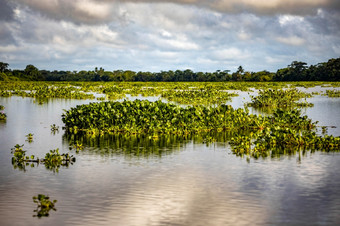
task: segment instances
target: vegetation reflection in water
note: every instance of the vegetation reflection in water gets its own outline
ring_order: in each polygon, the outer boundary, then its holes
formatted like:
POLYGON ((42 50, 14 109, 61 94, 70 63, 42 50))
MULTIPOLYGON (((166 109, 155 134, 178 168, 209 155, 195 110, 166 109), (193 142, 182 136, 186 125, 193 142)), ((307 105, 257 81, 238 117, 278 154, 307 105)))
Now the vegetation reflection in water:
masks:
POLYGON ((79 132, 77 134, 71 133, 65 133, 63 139, 70 147, 78 153, 84 152, 87 153, 94 153, 105 156, 110 155, 124 155, 124 156, 148 158, 160 157, 178 152, 184 146, 190 143, 210 145, 214 142, 226 143, 232 136, 230 130, 229 132, 217 133, 209 132, 205 133, 181 135, 175 134, 159 134, 157 137, 150 134, 110 134, 96 135, 79 132))
MULTIPOLYGON (((317 122, 313 122, 306 116, 302 116, 300 111, 295 109, 291 110, 275 109, 273 115, 265 116, 249 114, 248 109, 234 109, 230 106, 226 105, 220 105, 216 107, 190 106, 183 108, 176 105, 159 101, 153 102, 136 100, 134 101, 93 103, 86 105, 80 105, 65 112, 62 117, 67 133, 72 134, 83 132, 93 136, 98 136, 106 134, 123 134, 127 136, 133 136, 136 134, 143 134, 156 138, 164 134, 173 134, 180 135, 197 134, 211 132, 218 133, 228 131, 233 131, 229 144, 232 146, 232 152, 238 156, 248 155, 257 158, 278 154, 283 154, 293 152, 298 149, 314 151, 318 150, 325 151, 339 151, 340 147, 340 138, 327 135, 317 135, 317 122)), ((322 127, 323 133, 327 131, 322 127)), ((209 140, 214 141, 211 136, 209 140)))

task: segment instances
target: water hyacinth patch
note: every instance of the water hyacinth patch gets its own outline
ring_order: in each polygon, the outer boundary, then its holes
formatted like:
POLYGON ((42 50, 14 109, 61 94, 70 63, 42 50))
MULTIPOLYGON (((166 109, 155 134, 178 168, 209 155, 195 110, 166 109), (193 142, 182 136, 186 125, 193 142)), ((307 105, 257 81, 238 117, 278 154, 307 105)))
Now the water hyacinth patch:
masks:
POLYGON ((169 91, 163 92, 161 96, 169 101, 173 101, 181 104, 198 105, 203 105, 222 104, 226 102, 231 100, 232 97, 237 96, 238 96, 238 94, 225 92, 212 89, 203 89, 199 90, 185 90, 175 91, 171 90, 169 91))
MULTIPOLYGON (((316 133, 317 128, 316 123, 307 117, 302 115, 300 110, 290 110, 276 109, 272 116, 265 116, 249 114, 248 109, 234 109, 230 106, 226 105, 220 105, 216 107, 193 106, 184 108, 176 105, 159 101, 153 102, 136 100, 134 101, 112 102, 93 103, 86 105, 80 105, 65 112, 62 117, 67 132, 74 134, 82 132, 95 136, 105 134, 126 134, 130 135, 139 134, 150 134, 154 137, 158 137, 158 134, 178 134, 182 135, 212 132, 217 132, 233 131, 234 136, 231 137, 230 144, 232 148, 232 152, 237 155, 268 156, 268 151, 280 149, 293 149, 297 147, 305 149, 339 151, 340 138, 329 136, 318 136, 316 133)), ((212 136, 211 141, 215 141, 212 136)))
POLYGON ((139 133, 184 134, 202 132, 206 132, 214 130, 229 130, 236 127, 245 129, 246 128, 252 129, 257 127, 257 117, 247 113, 247 110, 241 109, 236 110, 227 105, 221 105, 214 107, 195 106, 184 108, 174 104, 168 103, 164 103, 160 101, 152 102, 144 100, 126 101, 120 102, 111 102, 91 103, 87 105, 80 105, 65 112, 62 116, 62 120, 65 124, 66 130, 73 133, 80 131, 99 134, 104 133, 126 133, 135 134, 139 133))
MULTIPOLYGON (((7 119, 7 115, 3 112, 0 112, 0 121, 5 121, 7 119)), ((0 105, 0 110, 4 110, 6 108, 2 105, 0 105)))
POLYGON ((306 100, 303 102, 299 102, 300 99, 304 98, 311 97, 311 94, 306 93, 302 92, 295 88, 291 89, 270 89, 260 90, 258 94, 258 96, 250 96, 252 100, 248 105, 249 106, 257 108, 269 107, 274 108, 280 108, 301 107, 311 107, 314 105, 310 103, 309 104, 306 100))
POLYGON ((332 97, 340 97, 340 90, 326 90, 326 94, 324 94, 325 96, 332 97))
POLYGON ((32 216, 35 217, 41 218, 42 217, 47 217, 49 216, 49 212, 52 210, 56 211, 55 204, 58 201, 56 200, 51 201, 48 195, 38 194, 38 196, 32 196, 33 202, 37 204, 37 207, 33 212, 37 213, 36 214, 32 216))
POLYGON ((58 149, 52 150, 51 149, 49 153, 46 153, 44 158, 42 159, 37 158, 33 155, 29 156, 26 156, 26 151, 22 149, 24 145, 21 145, 17 144, 11 149, 13 155, 12 160, 12 164, 15 170, 16 169, 26 171, 26 166, 30 166, 32 167, 36 166, 33 164, 44 164, 46 168, 46 169, 50 170, 54 172, 58 172, 60 167, 63 166, 67 167, 71 164, 72 165, 76 160, 74 156, 67 153, 59 154, 59 150, 58 149))

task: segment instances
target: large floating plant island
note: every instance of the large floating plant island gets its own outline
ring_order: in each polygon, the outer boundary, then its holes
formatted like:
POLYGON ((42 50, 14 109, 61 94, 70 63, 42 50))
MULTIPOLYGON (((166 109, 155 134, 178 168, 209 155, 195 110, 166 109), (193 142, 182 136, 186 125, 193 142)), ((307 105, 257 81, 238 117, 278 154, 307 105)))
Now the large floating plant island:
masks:
POLYGON ((339 151, 340 147, 340 137, 334 137, 326 134, 318 136, 316 122, 312 122, 307 116, 303 116, 299 110, 286 110, 278 109, 270 116, 266 116, 250 114, 247 109, 235 109, 228 105, 223 104, 215 107, 195 106, 182 107, 171 103, 164 103, 160 101, 152 102, 145 100, 141 100, 129 101, 125 100, 122 102, 108 102, 92 103, 85 105, 79 105, 65 112, 62 116, 62 120, 65 124, 65 128, 68 133, 76 133, 83 132, 93 135, 98 135, 108 133, 115 134, 119 133, 130 134, 151 134, 155 136, 158 134, 185 134, 215 132, 223 132, 227 131, 231 134, 230 143, 233 153, 238 155, 249 154, 255 157, 266 156, 271 152, 294 151, 298 149, 308 150, 339 151))

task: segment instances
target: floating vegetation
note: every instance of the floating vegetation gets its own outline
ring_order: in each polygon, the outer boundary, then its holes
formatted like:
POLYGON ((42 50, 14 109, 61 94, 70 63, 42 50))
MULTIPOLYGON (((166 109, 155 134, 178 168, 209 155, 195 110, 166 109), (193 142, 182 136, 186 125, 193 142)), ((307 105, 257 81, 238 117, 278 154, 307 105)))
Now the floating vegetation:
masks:
MULTIPOLYGON (((145 134, 155 140, 157 140, 160 134, 174 134, 183 135, 204 133, 211 132, 219 133, 228 131, 232 131, 234 135, 230 137, 230 143, 233 153, 239 156, 248 155, 255 157, 264 157, 269 155, 269 152, 278 152, 293 150, 300 148, 307 150, 339 151, 340 147, 340 138, 326 135, 320 137, 316 133, 317 129, 316 122, 312 122, 307 116, 302 116, 300 110, 287 110, 279 109, 275 110, 272 116, 251 115, 246 109, 234 109, 227 105, 221 105, 214 107, 195 106, 183 108, 176 105, 159 101, 153 102, 136 100, 134 101, 112 102, 93 103, 86 105, 80 105, 67 111, 63 114, 62 119, 65 124, 67 132, 73 134, 84 132, 92 136, 97 136, 103 134, 126 134, 129 136, 135 136, 135 134, 145 134)), ((214 137, 206 136, 203 142, 210 143, 215 141, 214 137)))
POLYGON ((4 90, 0 90, 0 96, 3 97, 8 97, 12 96, 12 92, 11 92, 4 90))
POLYGON ((38 103, 42 104, 44 99, 51 98, 57 98, 78 99, 94 99, 94 95, 86 93, 80 90, 74 86, 70 86, 69 84, 61 84, 63 83, 57 85, 53 83, 41 82, 14 82, 12 83, 0 83, 0 96, 5 97, 9 97, 13 95, 24 97, 33 97, 38 99, 38 103))
POLYGON ((225 92, 226 91, 220 91, 209 88, 205 89, 202 88, 201 90, 183 90, 175 91, 171 90, 169 91, 163 92, 161 96, 169 101, 173 101, 181 104, 198 105, 204 105, 223 104, 231 100, 231 97, 238 96, 238 94, 225 92))
POLYGON ((56 150, 50 150, 50 152, 45 154, 45 158, 41 161, 39 162, 43 162, 46 168, 53 171, 54 172, 58 172, 61 165, 62 166, 68 167, 71 163, 71 165, 76 161, 75 157, 74 157, 68 153, 59 154, 59 149, 54 149, 56 150))
POLYGON ((296 110, 292 111, 287 111, 279 110, 274 113, 274 116, 270 116, 271 125, 256 133, 252 133, 248 136, 237 136, 231 139, 232 152, 238 156, 249 155, 255 157, 255 158, 288 153, 294 153, 299 150, 313 150, 311 151, 319 150, 328 152, 333 151, 340 151, 340 137, 335 137, 327 135, 321 136, 317 135, 315 129, 315 123, 313 123, 305 116, 300 116, 300 111, 296 110))
MULTIPOLYGON (((4 112, 0 112, 0 121, 6 121, 7 117, 7 116, 4 112)), ((0 105, 0 110, 4 110, 6 108, 2 105, 0 105)))
POLYGON ((306 93, 302 92, 295 88, 293 89, 285 89, 287 90, 279 89, 272 89, 260 90, 258 94, 258 96, 250 96, 252 100, 250 104, 249 102, 247 105, 252 107, 259 108, 267 107, 274 108, 280 108, 303 107, 311 107, 314 105, 311 103, 306 102, 306 98, 304 102, 299 102, 300 99, 310 97, 313 95, 306 93))
POLYGON ((56 211, 55 204, 58 201, 56 200, 51 201, 48 195, 38 194, 38 196, 33 196, 33 202, 37 204, 37 207, 33 212, 37 213, 36 214, 32 216, 35 217, 41 218, 42 217, 47 217, 49 216, 49 212, 52 210, 56 211))
POLYGON ((340 90, 326 90, 326 94, 323 94, 329 97, 340 97, 340 90))
POLYGON ((53 124, 49 127, 51 127, 51 132, 54 133, 59 131, 59 126, 55 125, 57 124, 53 124))
POLYGON ((74 156, 67 154, 69 153, 59 154, 59 149, 52 150, 51 149, 49 153, 46 153, 45 158, 41 159, 37 158, 36 159, 34 155, 28 156, 26 156, 26 151, 23 150, 23 145, 16 144, 12 150, 13 155, 12 160, 12 164, 15 170, 17 168, 20 170, 26 171, 26 166, 30 166, 32 167, 36 166, 33 164, 44 164, 46 168, 47 169, 51 170, 54 172, 58 172, 58 169, 62 166, 68 167, 71 163, 71 166, 76 160, 74 156))
POLYGON ((30 143, 33 142, 33 138, 34 134, 30 133, 26 135, 26 139, 27 137, 26 141, 30 143))
POLYGON ((80 143, 77 141, 73 146, 74 149, 76 149, 76 153, 79 153, 79 151, 84 149, 84 147, 82 143, 80 143))
POLYGON ((169 103, 164 103, 160 101, 152 102, 146 100, 124 101, 122 102, 111 102, 91 103, 87 105, 80 105, 65 112, 62 116, 62 120, 65 124, 65 127, 68 132, 75 133, 82 131, 90 134, 113 133, 122 133, 137 134, 141 133, 156 134, 183 134, 203 132, 230 130, 236 128, 256 128, 257 116, 251 115, 244 109, 234 109, 230 106, 226 105, 221 105, 216 107, 190 106, 185 108, 169 103))
POLYGON ((5 113, 1 112, 0 113, 0 121, 6 121, 7 117, 7 115, 5 113))

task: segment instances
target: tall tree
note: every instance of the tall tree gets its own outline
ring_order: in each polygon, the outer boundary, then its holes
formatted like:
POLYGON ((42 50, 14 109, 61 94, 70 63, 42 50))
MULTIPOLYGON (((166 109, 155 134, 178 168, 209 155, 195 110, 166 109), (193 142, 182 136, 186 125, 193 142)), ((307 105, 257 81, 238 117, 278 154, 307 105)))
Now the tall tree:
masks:
POLYGON ((0 72, 4 72, 8 70, 9 63, 8 65, 8 63, 0 62, 0 72))

